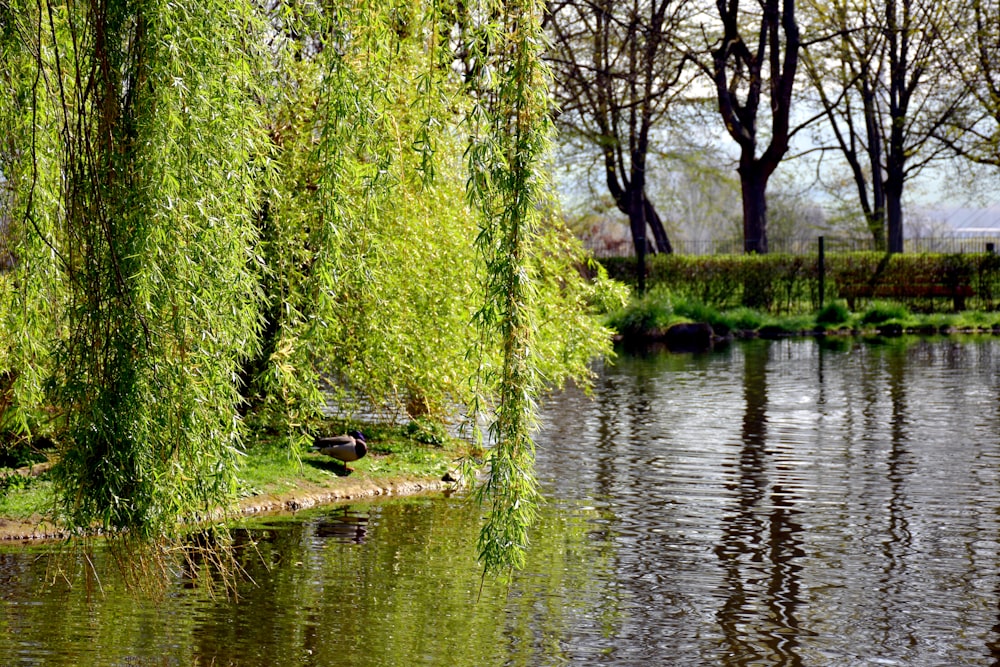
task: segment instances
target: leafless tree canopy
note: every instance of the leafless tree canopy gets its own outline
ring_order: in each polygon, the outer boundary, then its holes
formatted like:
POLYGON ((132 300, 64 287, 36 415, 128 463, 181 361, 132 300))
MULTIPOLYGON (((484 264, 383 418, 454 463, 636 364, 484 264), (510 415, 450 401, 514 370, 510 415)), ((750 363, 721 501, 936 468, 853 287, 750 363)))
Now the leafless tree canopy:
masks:
POLYGON ((869 232, 879 247, 897 253, 903 247, 903 199, 909 182, 932 162, 961 156, 983 165, 1000 166, 1000 2, 996 0, 711 0, 552 0, 545 24, 553 44, 549 58, 560 111, 556 119, 563 136, 592 147, 603 163, 604 180, 617 208, 628 215, 637 254, 672 249, 649 193, 648 156, 670 151, 655 144, 664 136, 663 127, 677 122, 681 106, 710 97, 735 150, 742 196, 744 248, 746 252, 767 252, 767 185, 774 171, 789 156, 792 139, 807 125, 820 140, 808 150, 834 155, 845 166, 869 232))
POLYGON ((945 65, 960 81, 967 95, 959 112, 950 118, 946 127, 938 129, 937 137, 956 153, 977 163, 1000 168, 1000 2, 996 0, 970 0, 960 5, 948 4, 945 8, 950 25, 960 26, 960 39, 949 40, 944 46, 945 65))
POLYGON ((559 113, 556 120, 562 131, 595 147, 602 156, 607 185, 618 209, 629 216, 637 255, 644 255, 647 249, 670 253, 672 249, 660 217, 646 193, 646 172, 651 130, 662 121, 673 103, 684 91, 688 80, 681 34, 688 20, 691 3, 686 0, 561 0, 550 3, 545 23, 552 40, 550 63, 554 73, 559 113), (646 225, 652 230, 654 243, 646 243, 646 225))
POLYGON ((930 162, 943 156, 945 145, 934 139, 957 118, 965 96, 958 79, 942 58, 951 44, 964 39, 960 25, 949 16, 957 5, 926 0, 887 0, 877 3, 862 3, 852 0, 811 1, 809 7, 819 33, 830 37, 805 50, 804 63, 808 79, 824 112, 836 144, 850 168, 861 207, 877 246, 899 253, 903 244, 903 214, 902 199, 906 182, 930 162))
POLYGON ((766 184, 788 150, 791 132, 790 115, 800 47, 800 39, 794 0, 761 0, 753 12, 741 8, 738 0, 717 0, 715 4, 722 29, 721 36, 711 51, 710 75, 715 85, 719 110, 727 131, 740 148, 739 168, 744 210, 744 247, 747 252, 767 253, 766 216, 766 184), (770 119, 769 143, 760 150, 761 134, 759 127, 763 115, 770 119), (762 111, 762 103, 769 105, 762 111))

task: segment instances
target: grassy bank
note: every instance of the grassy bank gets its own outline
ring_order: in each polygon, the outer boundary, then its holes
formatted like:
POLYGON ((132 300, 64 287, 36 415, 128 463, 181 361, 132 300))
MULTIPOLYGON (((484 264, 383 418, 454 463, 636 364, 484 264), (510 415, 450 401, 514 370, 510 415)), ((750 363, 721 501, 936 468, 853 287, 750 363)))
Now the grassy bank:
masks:
POLYGON ((947 333, 951 332, 994 333, 1000 331, 1000 311, 965 311, 954 313, 914 313, 904 304, 887 301, 872 301, 863 310, 851 311, 844 301, 836 300, 813 312, 780 315, 745 307, 719 309, 686 297, 676 297, 664 287, 655 287, 641 297, 633 297, 628 305, 607 315, 606 324, 617 332, 626 341, 662 336, 677 324, 708 323, 717 336, 734 336, 738 337, 825 334, 833 333, 854 334, 880 331, 886 333, 947 333))
MULTIPOLYGON (((369 445, 369 454, 364 458, 350 464, 350 471, 339 462, 313 452, 302 452, 299 457, 262 442, 251 446, 239 474, 239 487, 234 504, 225 511, 234 516, 258 512, 292 510, 320 503, 352 498, 413 492, 426 489, 447 488, 453 484, 441 480, 447 472, 455 470, 462 458, 470 454, 468 443, 447 436, 440 426, 418 423, 417 427, 362 425, 369 445)), ((34 470, 7 460, 10 467, 0 467, 0 539, 21 539, 57 536, 59 531, 46 520, 51 517, 55 501, 53 485, 49 479, 49 463, 35 464, 34 470)), ((348 429, 342 424, 331 424, 322 430, 329 433, 344 432, 348 429)), ((45 452, 36 452, 35 459, 44 458, 45 452)))

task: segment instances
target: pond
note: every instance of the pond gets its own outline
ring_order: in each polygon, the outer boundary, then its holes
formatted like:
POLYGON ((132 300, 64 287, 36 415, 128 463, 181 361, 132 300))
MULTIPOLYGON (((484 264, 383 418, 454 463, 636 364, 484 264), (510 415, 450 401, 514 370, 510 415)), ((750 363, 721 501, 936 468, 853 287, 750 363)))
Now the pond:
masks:
MULTIPOLYGON (((75 665, 993 665, 1000 651, 1000 340, 752 341, 707 354, 623 355, 601 370, 592 398, 570 388, 548 400, 538 444, 539 471, 547 498, 533 541, 529 565, 508 587, 482 580, 474 558, 480 511, 465 499, 428 496, 327 508, 255 521, 236 533, 257 543, 240 557, 249 577, 236 598, 210 594, 180 573, 161 597, 130 597, 112 576, 98 581, 79 560, 53 561, 42 548, 0 550, 0 664, 75 665)), ((97 551, 98 572, 110 555, 97 551)))

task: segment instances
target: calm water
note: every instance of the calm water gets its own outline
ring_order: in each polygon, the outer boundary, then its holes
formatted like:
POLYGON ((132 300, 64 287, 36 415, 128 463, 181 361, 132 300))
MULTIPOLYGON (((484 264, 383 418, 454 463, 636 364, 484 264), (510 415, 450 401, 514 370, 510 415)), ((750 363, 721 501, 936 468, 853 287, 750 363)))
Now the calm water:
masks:
POLYGON ((481 580, 473 559, 479 513, 465 500, 427 497, 333 508, 255 523, 249 533, 259 543, 242 558, 251 578, 235 600, 210 595, 180 574, 160 600, 135 600, 108 574, 99 583, 72 560, 61 573, 41 550, 0 550, 0 664, 213 665, 1000 665, 1000 340, 964 341, 817 344, 813 341, 743 343, 713 354, 624 356, 602 372, 592 399, 570 390, 552 398, 538 442, 540 474, 549 499, 535 535, 531 564, 508 589, 481 580))

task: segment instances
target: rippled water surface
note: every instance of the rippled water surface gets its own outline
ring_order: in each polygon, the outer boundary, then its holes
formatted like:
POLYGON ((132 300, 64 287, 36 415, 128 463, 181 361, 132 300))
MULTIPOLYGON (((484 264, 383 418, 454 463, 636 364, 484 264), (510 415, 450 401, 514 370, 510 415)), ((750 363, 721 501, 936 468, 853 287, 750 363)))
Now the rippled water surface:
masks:
POLYGON ((508 588, 481 580, 474 559, 479 512, 465 500, 429 497, 338 507, 258 522, 245 534, 258 542, 242 559, 254 583, 242 585, 239 598, 212 597, 181 574, 159 600, 135 600, 110 574, 98 582, 71 558, 57 563, 38 551, 0 550, 0 664, 353 665, 993 665, 1000 656, 1000 344, 989 340, 818 344, 814 341, 752 342, 711 354, 623 356, 600 373, 592 398, 572 389, 551 397, 538 443, 539 471, 548 499, 534 537, 530 565, 508 588))

